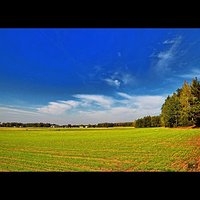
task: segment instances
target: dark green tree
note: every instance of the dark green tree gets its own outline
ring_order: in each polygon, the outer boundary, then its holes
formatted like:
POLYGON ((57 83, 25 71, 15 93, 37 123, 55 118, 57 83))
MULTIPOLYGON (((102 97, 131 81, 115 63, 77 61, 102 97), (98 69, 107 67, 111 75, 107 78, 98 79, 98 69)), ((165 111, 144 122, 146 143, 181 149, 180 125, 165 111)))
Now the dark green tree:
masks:
POLYGON ((160 116, 151 116, 153 117, 149 116, 144 116, 146 117, 140 118, 134 121, 134 125, 136 128, 140 128, 153 127, 160 127, 161 125, 160 120, 160 116))
POLYGON ((171 96, 172 97, 168 96, 163 105, 161 111, 162 109, 161 116, 161 122, 162 126, 169 127, 176 127, 180 125, 180 102, 178 97, 176 93, 175 93, 171 96))
POLYGON ((161 123, 160 116, 152 116, 151 119, 151 127, 160 127, 161 125, 161 123))

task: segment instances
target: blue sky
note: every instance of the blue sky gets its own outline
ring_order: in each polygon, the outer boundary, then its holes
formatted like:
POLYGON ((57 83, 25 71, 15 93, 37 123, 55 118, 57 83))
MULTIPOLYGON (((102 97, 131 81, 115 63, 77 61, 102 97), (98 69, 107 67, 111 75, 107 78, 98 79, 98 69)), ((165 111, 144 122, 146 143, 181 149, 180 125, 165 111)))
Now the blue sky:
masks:
POLYGON ((160 113, 160 110, 166 96, 173 93, 177 88, 181 86, 184 80, 190 82, 194 76, 200 78, 200 29, 160 29, 156 28, 152 29, 99 29, 95 28, 85 29, 41 29, 0 29, 0 122, 12 121, 27 122, 48 122, 62 124, 67 124, 132 121, 137 118, 147 115, 156 115, 160 113))

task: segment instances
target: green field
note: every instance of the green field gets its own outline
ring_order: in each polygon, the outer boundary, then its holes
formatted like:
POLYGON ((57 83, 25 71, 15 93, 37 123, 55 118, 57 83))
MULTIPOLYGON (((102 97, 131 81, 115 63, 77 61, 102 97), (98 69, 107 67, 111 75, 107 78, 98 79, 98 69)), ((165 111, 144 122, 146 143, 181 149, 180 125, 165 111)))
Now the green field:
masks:
POLYGON ((52 128, 48 129, 24 128, 0 128, 0 171, 107 171, 194 171, 200 171, 200 129, 178 129, 156 128, 138 128, 92 129, 58 129, 52 128))

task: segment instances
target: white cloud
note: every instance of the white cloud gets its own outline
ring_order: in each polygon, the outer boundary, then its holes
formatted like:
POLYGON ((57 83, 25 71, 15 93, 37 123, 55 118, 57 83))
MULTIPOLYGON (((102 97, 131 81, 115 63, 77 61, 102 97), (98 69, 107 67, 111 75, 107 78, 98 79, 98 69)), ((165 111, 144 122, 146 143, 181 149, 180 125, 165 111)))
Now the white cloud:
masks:
POLYGON ((159 110, 164 102, 165 98, 164 96, 156 96, 158 95, 154 96, 146 95, 144 96, 137 96, 133 97, 133 99, 135 102, 134 104, 136 105, 138 109, 143 109, 150 110, 148 109, 153 110, 159 108, 159 110))
POLYGON ((119 87, 121 83, 119 80, 115 79, 114 80, 109 78, 107 78, 103 80, 109 85, 112 86, 119 87))
POLYGON ((160 114, 161 107, 166 97, 165 95, 161 96, 147 95, 131 95, 126 93, 118 92, 116 98, 109 96, 102 95, 80 94, 73 95, 74 100, 62 100, 54 102, 49 102, 48 105, 35 109, 35 112, 22 110, 20 109, 0 107, 0 121, 10 121, 33 122, 46 122, 62 124, 73 123, 71 124, 90 123, 111 122, 115 122, 132 121, 135 119, 142 117, 146 115, 156 115, 160 114), (67 113, 67 111, 71 110, 74 112, 67 113))
POLYGON ((68 100, 66 101, 60 101, 58 102, 63 103, 72 107, 77 107, 80 103, 76 101, 72 100, 68 100))
POLYGON ((141 96, 134 95, 130 95, 126 93, 118 92, 117 94, 121 99, 108 96, 101 95, 77 94, 72 96, 78 99, 76 101, 72 100, 55 102, 50 102, 48 106, 45 106, 41 108, 38 108, 38 111, 45 113, 52 114, 63 114, 64 117, 64 112, 71 109, 76 108, 76 112, 70 115, 66 115, 66 120, 70 121, 70 123, 91 123, 108 122, 131 121, 140 117, 147 115, 156 115, 160 114, 161 107, 165 100, 166 96, 140 95, 141 96), (97 106, 100 106, 101 110, 97 109, 97 106))
MULTIPOLYGON (((155 95, 150 95, 136 96, 134 95, 132 96, 125 93, 120 93, 119 91, 118 95, 119 95, 129 100, 125 102, 127 103, 135 108, 142 109, 148 109, 161 108, 162 105, 165 99, 165 96, 155 95)), ((123 100, 122 101, 123 103, 123 100)))
POLYGON ((74 97, 79 99, 81 100, 81 104, 84 105, 92 105, 90 104, 94 103, 102 107, 106 107, 107 108, 109 107, 114 103, 112 98, 107 96, 101 95, 96 95, 80 94, 76 94, 78 95, 74 95, 74 97))
POLYGON ((40 113, 56 114, 61 114, 68 110, 69 110, 79 105, 79 102, 71 100, 67 101, 63 101, 53 102, 49 102, 49 105, 45 106, 42 107, 37 109, 40 113))
POLYGON ((34 112, 17 109, 13 109, 5 107, 0 107, 0 122, 13 122, 32 123, 41 122, 48 123, 65 124, 68 122, 70 123, 70 120, 72 120, 71 122, 76 122, 74 121, 79 120, 77 117, 78 116, 67 116, 63 114, 64 115, 50 115, 46 113, 40 113, 37 111, 34 112))
POLYGON ((125 93, 120 92, 116 93, 122 97, 126 98, 127 99, 132 99, 132 96, 125 93))
POLYGON ((125 93, 117 93, 121 96, 125 98, 126 99, 119 100, 115 99, 115 102, 121 103, 119 104, 121 105, 117 106, 110 107, 110 109, 104 110, 80 111, 79 112, 79 116, 77 116, 77 119, 82 119, 81 123, 90 123, 111 122, 119 122, 132 121, 138 118, 143 117, 147 115, 159 115, 161 110, 161 107, 164 102, 165 97, 163 96, 148 96, 150 95, 142 96, 132 96, 125 93))
POLYGON ((108 110, 89 111, 83 111, 79 112, 79 118, 83 119, 82 123, 88 123, 89 120, 89 123, 93 123, 110 122, 118 122, 133 121, 135 116, 135 110, 132 108, 125 107, 121 106, 122 107, 115 107, 111 108, 108 110))
POLYGON ((162 104, 163 104, 166 97, 165 95, 163 96, 155 96, 147 95, 141 96, 131 95, 124 93, 118 92, 117 94, 120 96, 124 98, 125 99, 118 100, 120 99, 113 99, 113 103, 118 103, 118 106, 115 104, 109 109, 105 110, 80 111, 79 114, 82 119, 84 115, 85 116, 84 123, 91 122, 89 123, 110 122, 115 122, 132 121, 135 119, 148 115, 156 115, 160 114, 162 104))
POLYGON ((170 40, 166 40, 162 43, 165 44, 172 44, 176 42, 176 40, 174 39, 170 40))
POLYGON ((132 74, 128 73, 120 72, 116 72, 114 73, 108 78, 102 80, 105 81, 108 85, 113 86, 119 88, 123 83, 123 85, 127 85, 132 83, 136 80, 135 79, 132 74))
POLYGON ((79 100, 69 100, 65 101, 49 102, 47 106, 42 106, 44 107, 37 108, 37 110, 39 113, 43 113, 55 115, 60 115, 65 113, 66 111, 79 107, 79 111, 82 107, 85 107, 96 108, 96 105, 100 106, 104 108, 109 108, 113 103, 113 101, 111 97, 107 97, 103 95, 95 95, 81 94, 73 95, 73 97, 77 98, 79 100))
POLYGON ((181 42, 182 37, 180 36, 172 40, 167 40, 162 43, 165 44, 171 44, 170 48, 164 51, 158 53, 156 57, 157 57, 157 61, 154 67, 157 73, 162 74, 166 72, 171 70, 170 65, 173 60, 174 60, 177 53, 177 49, 179 46, 181 42))
MULTIPOLYGON (((44 120, 44 116, 36 111, 28 111, 21 108, 8 107, 7 106, 5 107, 0 107, 0 122, 21 122, 25 123, 30 122, 44 122, 46 118, 44 120)), ((48 121, 49 120, 45 121, 48 122, 48 121)))
POLYGON ((38 113, 36 112, 28 111, 16 108, 2 107, 0 107, 1 114, 3 112, 8 112, 6 113, 10 112, 8 113, 18 114, 33 115, 38 115, 38 113))

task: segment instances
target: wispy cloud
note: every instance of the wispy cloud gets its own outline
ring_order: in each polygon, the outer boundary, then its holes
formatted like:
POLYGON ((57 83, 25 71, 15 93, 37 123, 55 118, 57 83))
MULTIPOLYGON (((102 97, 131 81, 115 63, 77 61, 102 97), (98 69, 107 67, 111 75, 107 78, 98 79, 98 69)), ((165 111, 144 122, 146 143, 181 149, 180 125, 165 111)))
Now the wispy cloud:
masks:
POLYGON ((42 115, 35 110, 36 111, 30 111, 30 109, 28 110, 24 110, 24 108, 17 108, 9 106, 0 106, 0 122, 33 122, 38 120, 38 123, 40 119, 40 121, 44 121, 45 120, 42 115))
POLYGON ((171 45, 170 46, 169 48, 165 50, 160 52, 157 54, 156 55, 157 60, 154 66, 155 71, 162 75, 163 74, 171 70, 170 66, 171 62, 175 59, 177 52, 177 50, 181 42, 182 38, 183 37, 179 36, 171 40, 166 40, 162 43, 165 44, 171 45))
POLYGON ((102 107, 108 108, 109 107, 114 103, 112 98, 107 96, 101 95, 96 95, 80 94, 76 94, 78 95, 74 95, 74 97, 79 99, 81 101, 81 105, 85 105, 86 102, 86 105, 91 105, 93 103, 102 107))
POLYGON ((122 73, 121 76, 121 81, 126 85, 133 82, 135 79, 131 74, 126 73, 122 73))
POLYGON ((8 112, 18 114, 33 115, 37 115, 40 113, 25 110, 17 108, 4 107, 0 107, 0 111, 4 112, 8 112))
POLYGON ((117 94, 122 97, 126 98, 127 99, 132 99, 132 96, 125 93, 119 92, 117 94))
POLYGON ((166 95, 145 95, 141 96, 135 95, 127 95, 129 94, 119 92, 118 95, 122 97, 123 97, 129 101, 126 101, 127 105, 130 105, 135 108, 142 109, 152 109, 161 108, 162 105, 165 99, 166 95))
POLYGON ((91 123, 108 122, 131 121, 140 117, 147 115, 156 115, 160 113, 160 110, 166 96, 162 96, 146 95, 143 96, 139 95, 132 95, 122 92, 118 92, 115 98, 110 96, 91 94, 80 94, 72 95, 73 99, 50 102, 46 105, 35 109, 35 111, 31 111, 13 108, 0 107, 0 120, 6 121, 6 119, 18 121, 23 119, 23 121, 45 121, 53 122, 75 123, 73 124, 82 123, 91 123), (68 114, 66 113, 71 110, 73 111, 68 114))
MULTIPOLYGON (((0 122, 14 122, 31 123, 39 122, 50 123, 65 124, 67 118, 70 122, 70 118, 65 115, 63 118, 63 115, 49 115, 49 113, 44 113, 37 111, 37 109, 34 110, 36 111, 29 111, 18 108, 12 108, 4 106, 5 107, 0 107, 0 122)), ((75 117, 74 120, 75 122, 75 117)))
POLYGON ((108 85, 113 86, 118 88, 122 85, 127 85, 133 83, 135 80, 134 76, 132 74, 124 72, 119 71, 120 72, 116 71, 118 72, 115 72, 108 78, 103 79, 103 81, 105 81, 108 85))
POLYGON ((200 78, 200 69, 195 68, 193 69, 189 72, 184 74, 177 75, 177 76, 182 78, 189 79, 196 78, 194 77, 200 78))
POLYGON ((109 97, 102 95, 95 95, 81 94, 72 95, 78 100, 71 100, 63 101, 65 100, 53 102, 49 102, 47 106, 43 106, 39 108, 37 108, 37 110, 39 113, 43 113, 55 115, 59 115, 63 114, 67 111, 71 110, 75 108, 79 108, 79 110, 83 108, 90 108, 96 109, 96 106, 99 106, 103 108, 110 108, 113 103, 113 99, 110 97, 109 97))
POLYGON ((144 109, 148 110, 150 109, 152 111, 156 111, 154 110, 159 109, 159 111, 161 107, 164 102, 165 98, 164 96, 160 96, 156 95, 154 96, 148 95, 144 95, 146 96, 137 96, 132 98, 136 101, 135 102, 134 104, 135 104, 139 110, 141 109, 146 110, 144 109))
POLYGON ((107 79, 103 79, 108 85, 113 86, 118 88, 120 86, 121 82, 119 80, 115 79, 114 80, 110 78, 105 78, 107 79))
POLYGON ((79 117, 77 117, 82 119, 82 123, 88 123, 88 120, 90 123, 109 122, 115 122, 132 121, 135 119, 148 115, 159 115, 161 110, 161 107, 164 102, 165 96, 147 96, 149 95, 141 96, 137 96, 131 95, 124 93, 119 93, 121 92, 117 93, 119 96, 123 97, 123 99, 114 99, 114 102, 119 104, 117 107, 115 103, 110 109, 104 110, 105 109, 99 110, 84 111, 80 110, 79 113, 79 117))
POLYGON ((114 107, 108 110, 88 111, 80 111, 79 114, 79 118, 83 119, 82 120, 82 123, 88 123, 88 121, 91 123, 111 122, 120 122, 129 121, 133 121, 135 116, 135 110, 130 108, 125 107, 121 106, 123 107, 114 107))
POLYGON ((73 108, 74 108, 79 105, 79 102, 71 100, 67 101, 63 101, 53 102, 48 102, 50 103, 46 106, 40 107, 42 108, 37 108, 38 112, 42 113, 53 114, 61 114, 68 110, 72 109, 73 108))
POLYGON ((171 39, 173 40, 166 40, 162 43, 165 44, 174 44, 176 41, 176 39, 171 39))

